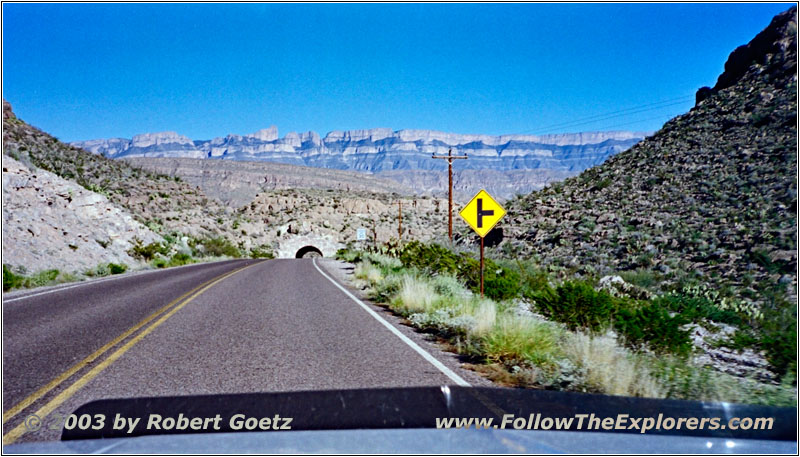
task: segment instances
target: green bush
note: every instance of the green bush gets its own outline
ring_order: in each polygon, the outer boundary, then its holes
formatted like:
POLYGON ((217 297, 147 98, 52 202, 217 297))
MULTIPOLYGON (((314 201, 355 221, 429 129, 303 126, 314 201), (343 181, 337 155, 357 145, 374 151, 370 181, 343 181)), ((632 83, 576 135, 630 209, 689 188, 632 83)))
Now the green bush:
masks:
POLYGON ((7 291, 16 288, 23 287, 25 277, 21 275, 18 275, 12 272, 8 266, 9 265, 3 264, 3 291, 7 291))
POLYGON ((154 259, 151 263, 152 266, 156 268, 165 268, 167 265, 167 260, 163 258, 159 257, 159 258, 154 259))
POLYGON ((604 291, 595 291, 592 285, 583 281, 574 280, 565 282, 554 289, 548 286, 531 296, 542 313, 556 321, 564 323, 570 329, 584 328, 594 330, 600 330, 606 326, 610 326, 615 309, 614 297, 604 291))
POLYGON ((612 325, 624 338, 627 344, 634 347, 646 343, 651 349, 661 352, 671 352, 679 354, 687 354, 691 348, 688 332, 680 329, 690 321, 679 314, 670 317, 669 310, 657 303, 641 302, 611 296, 605 291, 596 291, 590 283, 584 281, 572 280, 563 283, 554 289, 548 286, 531 296, 541 312, 552 319, 564 323, 570 330, 583 329, 602 331, 612 325))
POLYGON ((656 300, 657 303, 668 309, 680 314, 692 322, 697 322, 702 319, 707 319, 712 321, 734 325, 741 325, 742 320, 733 310, 723 310, 716 306, 712 301, 705 297, 701 296, 693 296, 681 293, 673 293, 662 297, 656 300))
POLYGON ((155 258, 157 254, 163 255, 167 255, 169 251, 168 247, 161 244, 162 243, 154 242, 146 245, 142 245, 142 241, 137 238, 134 241, 134 245, 128 252, 132 257, 142 259, 146 261, 149 261, 155 258))
POLYGON ((225 256, 237 258, 241 257, 241 254, 238 248, 228 240, 221 237, 215 238, 207 238, 199 241, 198 245, 203 248, 201 253, 207 256, 225 256))
POLYGON ((336 253, 335 258, 349 263, 357 263, 361 262, 362 258, 362 252, 360 251, 349 249, 339 249, 336 253))
MULTIPOLYGON (((425 244, 417 241, 413 241, 404 246, 399 258, 406 267, 418 269, 433 274, 446 274, 453 275, 465 282, 468 288, 477 293, 480 289, 480 262, 465 253, 457 254, 437 244, 425 244)), ((484 278, 484 292, 487 297, 497 300, 505 300, 519 296, 521 288, 519 274, 515 271, 500 266, 490 259, 485 259, 484 278)))
POLYGON ((109 270, 112 275, 121 274, 127 271, 127 267, 128 268, 126 264, 121 264, 109 263, 108 266, 109 270))
POLYGON ((400 255, 400 259, 406 267, 412 267, 432 272, 442 273, 457 274, 461 272, 459 266, 465 256, 460 256, 441 246, 436 244, 425 244, 418 241, 412 241, 405 246, 400 255))
POLYGON ((47 285, 55 281, 59 275, 60 271, 56 269, 52 269, 48 270, 44 270, 39 272, 26 279, 25 287, 39 287, 47 285))
POLYGON ((789 375, 796 377, 797 371, 797 308, 790 303, 786 302, 779 306, 775 312, 765 313, 765 318, 761 325, 761 335, 760 346, 765 350, 767 358, 774 370, 782 376, 789 375))
POLYGON ((251 248, 250 253, 250 257, 255 259, 257 258, 274 259, 274 255, 270 247, 266 245, 262 245, 257 247, 251 248))
POLYGON ((682 330, 680 327, 690 322, 680 314, 671 316, 668 310, 655 303, 651 303, 638 309, 622 308, 617 310, 614 323, 616 330, 624 335, 627 345, 637 346, 646 343, 651 349, 661 352, 670 352, 683 355, 688 354, 692 348, 688 330, 682 330))
POLYGON ((175 254, 166 262, 165 266, 168 267, 181 266, 192 262, 192 258, 189 254, 180 252, 175 254))

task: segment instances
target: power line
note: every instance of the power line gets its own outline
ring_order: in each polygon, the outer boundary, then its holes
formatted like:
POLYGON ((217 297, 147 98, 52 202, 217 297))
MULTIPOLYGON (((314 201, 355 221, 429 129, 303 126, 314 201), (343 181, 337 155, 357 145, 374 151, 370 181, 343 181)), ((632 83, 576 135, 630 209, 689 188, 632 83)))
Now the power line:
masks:
MULTIPOLYGON (((633 121, 607 126, 602 127, 600 130, 608 130, 619 127, 637 123, 641 122, 645 122, 653 120, 663 119, 665 117, 663 116, 655 116, 657 117, 653 117, 645 119, 640 119, 633 121)), ((670 119, 675 116, 677 115, 672 115, 670 119)))
POLYGON ((580 118, 570 121, 562 122, 545 126, 519 133, 524 134, 538 131, 543 132, 554 129, 559 129, 578 126, 602 121, 606 120, 654 110, 661 109, 680 104, 693 99, 693 96, 685 96, 677 98, 636 106, 621 110, 580 118))
POLYGON ((630 115, 643 113, 649 111, 658 110, 672 106, 682 104, 686 102, 682 101, 680 102, 675 102, 668 104, 656 107, 646 108, 621 114, 580 122, 577 121, 565 124, 558 127, 549 127, 549 129, 556 128, 570 128, 604 121, 610 119, 630 116, 630 115))

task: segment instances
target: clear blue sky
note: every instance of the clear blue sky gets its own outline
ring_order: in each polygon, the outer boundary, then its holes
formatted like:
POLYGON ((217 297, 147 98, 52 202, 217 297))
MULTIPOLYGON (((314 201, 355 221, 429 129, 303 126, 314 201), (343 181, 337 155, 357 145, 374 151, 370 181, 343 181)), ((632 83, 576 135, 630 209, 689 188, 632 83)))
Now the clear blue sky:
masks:
POLYGON ((67 141, 130 136, 138 133, 172 130, 199 140, 232 133, 245 134, 276 124, 282 136, 289 131, 327 131, 379 127, 432 129, 461 133, 549 133, 596 130, 656 130, 668 119, 691 108, 697 87, 714 85, 730 52, 767 26, 773 16, 792 4, 288 4, 4 4, 3 9, 3 97, 11 103, 19 117, 67 141), (675 98, 681 102, 659 109, 563 128, 559 124, 675 98))

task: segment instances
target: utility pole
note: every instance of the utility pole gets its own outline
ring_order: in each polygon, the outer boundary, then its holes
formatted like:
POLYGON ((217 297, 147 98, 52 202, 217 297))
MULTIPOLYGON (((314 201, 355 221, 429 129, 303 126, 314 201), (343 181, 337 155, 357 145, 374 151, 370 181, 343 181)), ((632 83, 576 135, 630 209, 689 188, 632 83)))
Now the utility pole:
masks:
POLYGON ((463 156, 452 156, 452 148, 449 148, 447 156, 440 156, 432 155, 432 159, 446 159, 448 162, 448 235, 451 242, 453 238, 452 230, 452 226, 453 188, 453 179, 452 168, 453 160, 458 159, 468 159, 466 152, 463 156))
POLYGON ((402 202, 400 199, 398 202, 398 241, 402 241, 402 202))

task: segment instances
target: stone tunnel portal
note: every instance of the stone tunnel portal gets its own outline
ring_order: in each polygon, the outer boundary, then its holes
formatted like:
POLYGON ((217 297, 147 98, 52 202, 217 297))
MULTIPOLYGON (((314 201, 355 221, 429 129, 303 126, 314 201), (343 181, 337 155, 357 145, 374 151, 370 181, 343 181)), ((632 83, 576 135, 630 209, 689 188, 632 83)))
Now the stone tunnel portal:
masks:
POLYGON ((317 248, 313 246, 308 245, 301 248, 295 253, 295 258, 306 258, 319 257, 323 257, 323 253, 317 248))

